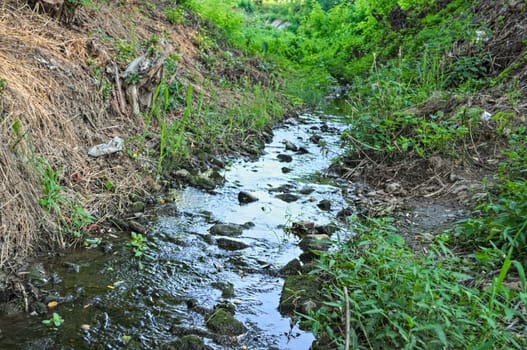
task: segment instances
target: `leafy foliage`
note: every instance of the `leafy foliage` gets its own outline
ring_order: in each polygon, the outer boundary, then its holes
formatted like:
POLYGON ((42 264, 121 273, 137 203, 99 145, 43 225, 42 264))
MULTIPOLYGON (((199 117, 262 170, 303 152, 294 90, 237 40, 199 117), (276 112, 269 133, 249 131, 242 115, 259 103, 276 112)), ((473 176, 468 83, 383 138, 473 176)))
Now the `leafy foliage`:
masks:
POLYGON ((143 261, 145 259, 153 260, 153 256, 149 254, 150 249, 148 246, 148 239, 144 235, 134 232, 130 232, 130 239, 127 245, 131 247, 133 253, 134 259, 136 259, 138 264, 138 268, 141 270, 144 268, 143 261))
POLYGON ((527 137, 522 129, 520 133, 512 135, 511 142, 511 148, 504 153, 509 158, 500 165, 499 181, 488 194, 475 208, 475 215, 458 228, 458 236, 467 243, 477 244, 485 247, 494 244, 501 248, 501 251, 506 251, 512 248, 514 256, 524 260, 527 255, 527 174, 525 165, 527 164, 527 137))
POLYGON ((54 330, 56 330, 64 323, 64 319, 57 313, 53 313, 51 318, 46 320, 43 320, 42 323, 51 328, 54 330))
POLYGON ((315 334, 332 340, 333 348, 344 349, 345 330, 334 325, 344 325, 345 304, 349 302, 351 326, 350 332, 351 348, 356 349, 374 349, 391 348, 404 349, 477 348, 483 344, 488 348, 522 348, 526 341, 515 335, 522 332, 522 328, 514 330, 514 318, 525 320, 520 308, 510 308, 515 302, 526 303, 526 292, 515 293, 502 287, 485 290, 467 287, 465 282, 473 280, 469 274, 467 262, 457 257, 439 241, 430 247, 428 256, 417 255, 405 245, 404 240, 386 220, 371 220, 364 224, 356 223, 357 237, 336 251, 321 256, 318 269, 312 272, 325 275, 329 280, 326 289, 327 299, 322 308, 306 317, 315 334), (345 297, 344 288, 349 289, 349 298, 345 297))

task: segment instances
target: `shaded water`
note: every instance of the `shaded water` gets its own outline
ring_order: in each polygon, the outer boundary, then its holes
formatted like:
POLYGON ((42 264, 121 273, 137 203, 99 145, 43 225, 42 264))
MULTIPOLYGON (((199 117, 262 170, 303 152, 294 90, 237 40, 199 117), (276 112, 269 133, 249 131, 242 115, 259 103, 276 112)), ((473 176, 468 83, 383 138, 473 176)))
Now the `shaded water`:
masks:
POLYGON ((64 318, 65 323, 54 332, 40 322, 49 316, 14 315, 0 319, 0 349, 142 349, 157 348, 178 338, 170 328, 174 326, 205 337, 206 343, 214 349, 309 349, 314 336, 291 325, 290 319, 280 315, 277 309, 283 281, 276 272, 292 259, 299 256, 298 238, 284 233, 283 227, 295 221, 306 220, 322 224, 334 222, 337 211, 348 206, 338 189, 328 181, 315 181, 339 152, 339 133, 344 127, 335 116, 309 114, 275 129, 272 143, 266 146, 264 155, 254 162, 236 161, 224 171, 225 185, 211 193, 189 188, 176 193, 174 203, 168 204, 177 208, 177 215, 158 216, 152 224, 148 238, 152 261, 144 260, 144 268, 139 270, 128 245, 128 235, 112 239, 113 249, 105 253, 102 249, 83 249, 63 257, 44 261, 45 270, 55 273, 54 281, 41 288, 59 297, 59 306, 54 310, 64 318), (203 308, 210 309, 223 300, 234 303, 236 308, 235 317, 247 327, 248 332, 240 337, 211 337, 206 329, 203 308), (249 247, 236 251, 220 249, 207 231, 216 222, 241 224, 252 223, 236 240, 246 243, 249 247), (284 185, 300 198, 295 202, 287 203, 275 197, 278 192, 272 190, 284 185), (260 200, 244 205, 238 203, 237 195, 242 190, 253 193, 260 200), (310 153, 300 154, 285 150, 283 139, 306 148, 310 153), (316 206, 321 199, 329 199, 332 204, 332 211, 323 211, 316 206), (280 162, 276 156, 281 153, 293 155, 293 162, 280 162), (309 141, 313 134, 323 136, 322 146, 309 141), (306 196, 298 193, 306 185, 315 190, 306 196), (222 294, 222 289, 233 286, 233 293, 222 294), (66 262, 81 267, 77 273, 66 262), (289 167, 292 171, 284 175, 281 167, 289 167))

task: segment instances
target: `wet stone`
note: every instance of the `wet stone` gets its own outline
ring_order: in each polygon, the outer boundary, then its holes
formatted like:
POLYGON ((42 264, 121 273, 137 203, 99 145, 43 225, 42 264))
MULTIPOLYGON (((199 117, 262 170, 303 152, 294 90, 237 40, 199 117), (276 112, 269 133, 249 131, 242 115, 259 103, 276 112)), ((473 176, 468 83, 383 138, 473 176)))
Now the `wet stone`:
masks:
POLYGON ((295 258, 287 263, 286 265, 279 270, 279 272, 281 276, 297 275, 300 273, 302 267, 301 263, 299 259, 295 258))
POLYGON ((211 330, 216 333, 224 335, 238 335, 246 332, 247 330, 245 326, 232 315, 226 311, 221 308, 216 308, 212 313, 206 320, 206 326, 211 330))
POLYGON ((294 190, 294 186, 290 184, 286 184, 273 188, 269 189, 269 192, 273 193, 274 192, 289 193, 293 188, 294 190))
POLYGON ((315 190, 314 188, 306 186, 301 189, 300 189, 299 193, 303 194, 304 195, 308 195, 314 192, 315 190))
POLYGON ((215 188, 218 184, 212 177, 207 174, 200 174, 200 175, 192 177, 190 180, 190 184, 194 187, 200 189, 207 190, 211 190, 215 188))
POLYGON ((215 158, 214 157, 211 161, 212 164, 217 167, 221 169, 223 169, 225 168, 225 164, 222 160, 215 158))
POLYGON ((299 247, 305 252, 318 251, 324 251, 328 250, 331 244, 329 241, 329 236, 324 234, 311 234, 313 235, 308 235, 303 238, 299 243, 299 247))
POLYGON ((230 239, 226 238, 218 238, 217 240, 217 244, 219 248, 232 251, 241 250, 249 247, 249 245, 243 242, 230 239))
POLYGON ((214 349, 205 344, 203 339, 196 335, 186 335, 171 343, 162 345, 160 349, 167 350, 212 350, 214 349))
POLYGON ((135 220, 130 220, 126 222, 127 227, 133 231, 134 231, 137 233, 141 233, 143 234, 147 232, 147 227, 135 220))
POLYGON ((321 234, 325 235, 330 236, 338 230, 338 227, 334 224, 328 224, 326 225, 319 225, 315 226, 315 230, 317 234, 321 234))
POLYGON ((234 316, 236 309, 235 305, 227 301, 222 301, 220 302, 214 306, 214 310, 222 309, 223 310, 234 316))
POLYGON ((313 234, 315 231, 315 223, 311 221, 303 221, 299 222, 293 222, 290 228, 291 233, 301 238, 309 234, 313 234))
POLYGON ((290 141, 284 140, 283 142, 285 145, 285 149, 287 150, 296 152, 298 149, 298 147, 290 141))
POLYGON ((315 300, 320 300, 321 281, 314 275, 296 275, 292 276, 288 276, 285 281, 280 298, 279 310, 282 314, 289 315, 295 312, 303 312, 308 307, 314 309, 318 308, 315 300))
POLYGON ((326 199, 322 200, 316 206, 322 210, 326 211, 330 211, 331 209, 331 202, 329 200, 326 199))
POLYGON ((185 301, 186 304, 188 309, 201 315, 205 315, 209 313, 210 313, 210 309, 207 308, 201 305, 197 299, 191 298, 185 301))
POLYGON ((238 195, 238 200, 240 204, 245 204, 253 202, 258 201, 258 199, 255 195, 245 191, 241 191, 238 195))
POLYGON ((243 229, 249 229, 253 227, 255 227, 255 223, 250 221, 247 222, 241 225, 243 229))
POLYGON ((178 214, 178 209, 176 204, 172 202, 169 202, 165 204, 164 205, 155 207, 154 212, 156 216, 177 216, 178 214))
POLYGON ((302 146, 300 146, 296 152, 298 154, 308 154, 309 152, 307 148, 302 146))
POLYGON ((222 294, 221 297, 226 299, 235 297, 234 291, 234 287, 233 283, 229 282, 218 281, 212 283, 211 286, 216 289, 220 290, 222 294))
POLYGON ((322 136, 318 135, 314 134, 316 135, 312 135, 309 139, 312 143, 316 144, 320 144, 320 143, 322 140, 323 139, 322 136))
POLYGON ((210 234, 215 235, 220 235, 232 237, 235 236, 240 236, 243 232, 243 226, 238 224, 216 224, 209 229, 210 234))
POLYGON ((276 198, 280 199, 285 202, 289 203, 297 201, 299 198, 298 196, 290 193, 283 193, 275 196, 276 198))
POLYGON ((278 154, 277 158, 278 158, 279 161, 284 162, 292 162, 293 159, 291 155, 283 154, 278 154))
POLYGON ((336 216, 338 220, 345 221, 347 217, 351 216, 354 212, 352 208, 351 207, 347 207, 347 208, 342 209, 338 212, 336 216))

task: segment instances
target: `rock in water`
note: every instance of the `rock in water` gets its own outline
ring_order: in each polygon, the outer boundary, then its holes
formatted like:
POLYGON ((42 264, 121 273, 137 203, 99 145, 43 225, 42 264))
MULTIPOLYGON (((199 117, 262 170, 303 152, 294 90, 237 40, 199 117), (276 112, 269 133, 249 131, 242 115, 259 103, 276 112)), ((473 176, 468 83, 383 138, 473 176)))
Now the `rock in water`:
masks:
POLYGON ((281 314, 289 315, 295 312, 303 312, 305 308, 303 305, 307 303, 315 303, 315 309, 317 308, 316 304, 316 300, 321 300, 320 290, 322 289, 321 282, 316 275, 293 275, 286 278, 282 291, 279 304, 279 310, 281 314))
POLYGON ((312 193, 316 190, 314 188, 306 186, 306 187, 301 188, 299 192, 304 195, 307 195, 312 193))
POLYGON ((258 198, 254 195, 250 193, 245 191, 241 191, 238 195, 238 200, 240 204, 245 204, 253 202, 258 201, 258 198))
POLYGON ((235 251, 236 250, 241 250, 246 248, 249 247, 248 244, 244 243, 245 242, 237 241, 232 239, 224 238, 218 238, 217 241, 217 246, 225 250, 235 251))
POLYGON ((277 158, 278 158, 280 162, 292 162, 293 159, 292 156, 285 154, 278 154, 277 158))
POLYGON ((317 205, 320 209, 326 211, 330 211, 331 209, 331 202, 329 200, 325 199, 323 200, 321 200, 317 205))
POLYGON ((278 198, 285 202, 290 203, 298 200, 299 198, 298 196, 290 193, 284 193, 276 195, 276 198, 278 198))
POLYGON ((304 252, 321 251, 327 251, 331 244, 327 235, 323 234, 311 234, 306 236, 299 242, 299 246, 304 252))
POLYGON ((186 335, 172 343, 162 345, 161 348, 163 350, 214 350, 210 346, 206 345, 201 337, 192 334, 190 335, 186 335))
POLYGON ((308 154, 309 152, 307 148, 302 146, 301 147, 300 146, 296 152, 298 154, 308 154))
POLYGON ((319 135, 315 135, 317 134, 313 135, 308 139, 311 141, 311 142, 318 145, 322 141, 322 137, 319 135))
POLYGON ((294 152, 298 151, 298 147, 290 141, 284 140, 283 142, 285 145, 285 149, 287 150, 294 151, 294 152))
POLYGON ((212 235, 217 235, 228 236, 232 237, 235 236, 239 236, 243 233, 243 229, 242 225, 234 224, 216 224, 210 228, 209 231, 212 235))
POLYGON ((210 315, 206 321, 206 324, 209 329, 218 334, 225 335, 238 335, 246 332, 247 330, 245 326, 239 321, 234 318, 231 314, 224 310, 220 308, 218 308, 210 315))

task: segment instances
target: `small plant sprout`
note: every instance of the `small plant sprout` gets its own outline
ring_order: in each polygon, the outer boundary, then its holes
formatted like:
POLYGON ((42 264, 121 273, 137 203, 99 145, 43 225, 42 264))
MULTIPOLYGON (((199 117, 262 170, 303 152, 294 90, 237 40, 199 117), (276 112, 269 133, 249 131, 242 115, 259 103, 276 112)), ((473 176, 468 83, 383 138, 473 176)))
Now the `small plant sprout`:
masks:
POLYGON ((64 319, 57 313, 53 313, 51 318, 46 320, 43 320, 42 323, 54 330, 56 330, 64 323, 64 319))
POLYGON ((132 247, 132 251, 134 254, 134 258, 138 259, 138 265, 139 269, 143 269, 143 265, 142 260, 145 258, 150 259, 154 258, 148 254, 148 239, 140 233, 131 232, 131 238, 129 242, 128 241, 128 246, 132 247))

